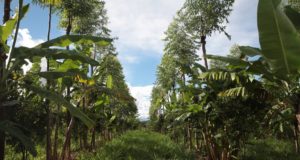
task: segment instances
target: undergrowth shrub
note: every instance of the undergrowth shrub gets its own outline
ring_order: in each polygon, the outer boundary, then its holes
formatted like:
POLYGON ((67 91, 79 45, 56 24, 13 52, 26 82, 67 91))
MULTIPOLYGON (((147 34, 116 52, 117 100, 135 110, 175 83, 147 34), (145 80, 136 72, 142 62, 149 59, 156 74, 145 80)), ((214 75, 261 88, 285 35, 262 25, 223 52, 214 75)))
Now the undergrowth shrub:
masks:
POLYGON ((168 137, 157 133, 146 131, 130 131, 108 143, 99 151, 94 155, 86 155, 85 157, 81 157, 82 159, 105 160, 157 160, 157 159, 161 160, 168 159, 168 160, 172 159, 185 160, 194 159, 192 154, 186 152, 180 147, 176 144, 168 137))
POLYGON ((246 146, 242 152, 240 154, 240 158, 238 159, 245 160, 300 160, 300 154, 295 153, 293 144, 287 141, 280 140, 269 138, 268 139, 262 140, 253 140, 248 144, 246 146))

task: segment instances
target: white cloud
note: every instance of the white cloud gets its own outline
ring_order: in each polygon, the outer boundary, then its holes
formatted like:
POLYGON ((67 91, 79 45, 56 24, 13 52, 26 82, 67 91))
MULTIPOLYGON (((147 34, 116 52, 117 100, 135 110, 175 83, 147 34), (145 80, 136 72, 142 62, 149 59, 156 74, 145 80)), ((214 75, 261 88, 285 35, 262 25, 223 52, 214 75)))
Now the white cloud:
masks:
POLYGON ((108 14, 111 23, 109 25, 115 36, 119 37, 119 40, 117 42, 117 48, 121 51, 125 49, 132 48, 162 53, 163 44, 162 40, 164 33, 176 12, 180 8, 184 1, 185 0, 126 0, 128 1, 120 0, 106 0, 106 6, 108 10, 108 14))
MULTIPOLYGON (((119 39, 116 44, 119 51, 123 54, 125 54, 121 51, 133 49, 138 49, 160 53, 159 56, 163 53, 163 49, 164 43, 162 39, 167 28, 173 17, 183 4, 184 0, 139 0, 128 0, 125 2, 122 0, 107 0, 106 3, 107 3, 108 15, 110 19, 110 23, 109 25, 113 32, 113 35, 119 37, 119 39)), ((256 11, 258 0, 236 0, 236 1, 233 7, 233 12, 229 18, 230 22, 227 26, 227 31, 232 37, 232 41, 228 40, 226 36, 222 34, 216 33, 211 37, 208 38, 207 48, 208 54, 215 54, 224 55, 228 53, 230 47, 235 43, 243 45, 257 45, 258 37, 256 23, 256 11)))
POLYGON ((129 83, 129 87, 131 95, 136 99, 136 103, 138 108, 139 119, 144 120, 150 119, 149 118, 149 114, 150 102, 151 94, 153 86, 154 85, 140 86, 131 86, 129 83))
POLYGON ((257 46, 258 42, 257 20, 256 17, 257 13, 257 8, 258 0, 236 0, 236 1, 233 7, 233 10, 229 18, 229 23, 226 30, 230 34, 232 39, 230 40, 223 34, 216 33, 212 36, 208 38, 207 43, 207 53, 212 54, 225 55, 229 53, 229 50, 233 44, 246 45, 252 45, 257 46))
MULTIPOLYGON (((106 5, 110 22, 109 26, 113 33, 113 35, 119 37, 119 38, 116 44, 121 56, 126 63, 137 63, 145 55, 135 56, 137 57, 124 53, 124 51, 139 50, 145 51, 154 55, 159 56, 163 53, 164 42, 162 40, 164 33, 171 22, 176 13, 181 7, 185 0, 126 0, 128 1, 120 0, 106 0, 106 5)), ((207 50, 208 54, 226 55, 233 44, 256 46, 258 46, 258 35, 256 17, 257 13, 256 12, 258 0, 236 0, 236 1, 233 7, 233 11, 229 19, 229 23, 227 26, 227 31, 232 37, 231 41, 223 34, 216 33, 207 39, 207 50)), ((140 118, 145 118, 149 117, 148 112, 150 104, 150 98, 152 85, 138 87, 130 86, 131 94, 137 99, 137 103, 139 110, 140 118)), ((125 68, 125 76, 130 75, 131 71, 125 68)))
POLYGON ((29 30, 26 28, 22 29, 19 29, 18 40, 16 44, 16 46, 22 46, 31 48, 39 44, 44 42, 44 40, 40 39, 33 39, 31 35, 30 34, 29 30))
MULTIPOLYGON (((39 44, 44 42, 44 40, 40 39, 33 39, 31 35, 30 34, 29 30, 26 28, 22 29, 19 29, 18 37, 17 41, 16 46, 22 46, 31 48, 39 44)), ((25 73, 30 70, 31 66, 32 68, 32 63, 27 64, 29 65, 23 65, 22 68, 24 72, 25 73)))

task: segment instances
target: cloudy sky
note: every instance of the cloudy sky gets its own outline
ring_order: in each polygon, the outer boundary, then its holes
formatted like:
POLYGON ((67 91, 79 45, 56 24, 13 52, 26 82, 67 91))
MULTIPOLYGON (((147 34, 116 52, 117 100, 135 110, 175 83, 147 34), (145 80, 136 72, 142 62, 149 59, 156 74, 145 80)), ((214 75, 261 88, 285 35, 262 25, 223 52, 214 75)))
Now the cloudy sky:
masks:
MULTIPOLYGON (((139 117, 147 120, 150 101, 151 90, 156 78, 155 76, 156 68, 159 63, 163 53, 164 42, 162 41, 164 33, 176 12, 182 5, 185 0, 105 0, 110 21, 109 26, 114 36, 119 38, 115 43, 119 53, 119 57, 124 69, 124 73, 132 95, 137 99, 137 103, 139 110, 139 117)), ((208 39, 207 49, 209 54, 226 55, 233 44, 258 46, 258 36, 256 24, 256 9, 258 0, 236 0, 233 9, 228 26, 227 31, 232 37, 230 42, 224 35, 217 33, 208 39)), ((29 13, 22 22, 21 27, 19 41, 18 45, 24 45, 30 47, 45 40, 47 32, 47 10, 35 6, 31 6, 29 13)), ((54 17, 53 26, 52 37, 56 37, 64 33, 58 29, 58 17, 54 17)), ((3 6, 3 1, 1 1, 0 6, 3 6)), ((29 0, 24 0, 28 2, 29 0)), ((1 12, 0 17, 2 17, 1 12)))
MULTIPOLYGON (((162 40, 165 32, 169 24, 172 20, 178 9, 180 9, 184 2, 184 0, 127 0, 124 4, 124 0, 106 0, 107 4, 108 13, 110 20, 110 24, 109 25, 113 32, 113 35, 119 37, 118 41, 115 43, 120 54, 119 57, 123 65, 127 81, 128 82, 133 96, 137 99, 137 103, 139 108, 140 118, 144 119, 148 117, 148 113, 150 102, 151 89, 155 80, 156 67, 160 62, 163 52, 164 43, 162 40)), ((211 54, 226 55, 233 44, 258 46, 258 36, 256 24, 256 9, 258 1, 256 0, 236 0, 233 11, 230 17, 230 22, 226 31, 233 37, 230 42, 226 36, 217 33, 208 39, 208 53, 211 54)))

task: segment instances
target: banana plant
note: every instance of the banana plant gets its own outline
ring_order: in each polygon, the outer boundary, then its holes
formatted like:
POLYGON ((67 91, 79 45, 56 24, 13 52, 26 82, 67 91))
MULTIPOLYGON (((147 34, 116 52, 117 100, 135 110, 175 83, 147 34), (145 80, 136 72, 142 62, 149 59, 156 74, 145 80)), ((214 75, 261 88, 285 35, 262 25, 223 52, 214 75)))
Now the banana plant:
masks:
MULTIPOLYGON (((283 0, 260 0, 258 6, 258 24, 259 38, 261 49, 249 47, 245 47, 241 50, 243 54, 249 56, 253 55, 260 57, 256 60, 245 63, 242 60, 232 60, 225 57, 210 56, 209 58, 221 60, 227 62, 233 66, 238 66, 248 75, 255 75, 254 82, 263 82, 265 87, 267 81, 278 89, 284 91, 284 97, 280 97, 286 100, 284 103, 288 103, 287 106, 294 106, 296 120, 297 124, 295 126, 296 136, 300 129, 300 112, 299 103, 300 99, 298 90, 299 86, 298 82, 299 78, 300 61, 299 60, 300 45, 299 23, 300 13, 289 6, 284 6, 283 0)), ((227 91, 227 95, 235 92, 240 93, 245 93, 242 89, 233 91, 231 88, 231 91, 227 91)), ((224 77, 210 73, 208 77, 212 77, 216 80, 216 77, 224 77)), ((278 97, 279 96, 271 93, 272 96, 278 97)), ((296 149, 299 153, 299 149, 296 145, 296 149)))
MULTIPOLYGON (((74 60, 94 66, 99 64, 98 62, 73 50, 68 51, 59 48, 72 44, 76 44, 85 41, 95 43, 98 45, 103 46, 109 45, 112 40, 106 38, 90 36, 84 36, 74 35, 62 36, 40 44, 33 48, 19 47, 15 47, 16 44, 20 22, 29 9, 29 5, 22 6, 24 1, 20 0, 18 13, 11 19, 2 26, 0 26, 1 62, 0 71, 0 100, 1 116, 6 114, 4 109, 10 106, 17 105, 17 100, 8 101, 7 97, 14 91, 17 91, 25 88, 35 93, 40 96, 50 100, 59 105, 62 105, 68 109, 73 116, 81 120, 89 127, 93 127, 94 122, 71 103, 64 99, 61 95, 47 90, 39 86, 31 86, 24 83, 18 79, 14 79, 13 76, 16 72, 22 71, 21 67, 28 62, 39 61, 43 57, 55 60, 74 60), (15 33, 12 46, 9 48, 5 43, 15 28, 15 33)), ((33 143, 23 138, 25 137, 20 131, 13 133, 16 127, 17 126, 2 117, 0 123, 2 132, 7 132, 21 140, 21 142, 26 142, 22 144, 34 155, 37 153, 32 149, 33 143)), ((77 71, 69 70, 70 71, 51 73, 40 73, 41 78, 49 76, 56 77, 70 75, 83 75, 77 71)))

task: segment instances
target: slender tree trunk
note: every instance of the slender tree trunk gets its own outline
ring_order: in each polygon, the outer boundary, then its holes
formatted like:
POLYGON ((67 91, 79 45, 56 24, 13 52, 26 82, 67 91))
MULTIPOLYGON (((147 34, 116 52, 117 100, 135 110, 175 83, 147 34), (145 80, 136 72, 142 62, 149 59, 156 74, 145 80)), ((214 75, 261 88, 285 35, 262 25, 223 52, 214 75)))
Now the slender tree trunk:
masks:
POLYGON ((296 109, 296 120, 294 129, 295 141, 295 149, 298 154, 300 152, 299 145, 299 141, 300 125, 300 102, 297 107, 296 105, 295 111, 296 109))
MULTIPOLYGON (((46 159, 48 160, 52 160, 53 153, 52 150, 52 144, 51 140, 52 134, 52 118, 50 106, 50 101, 48 100, 47 99, 45 105, 47 112, 47 129, 46 140, 47 138, 46 145, 46 159)), ((49 15, 48 24, 47 41, 51 40, 50 39, 51 28, 52 14, 52 5, 50 2, 49 9, 49 15)), ((47 59, 47 72, 50 71, 49 59, 47 59)), ((50 83, 47 79, 47 90, 50 90, 50 83)))
POLYGON ((197 154, 200 154, 200 149, 201 151, 200 144, 200 138, 199 133, 196 127, 195 132, 195 136, 196 148, 197 154))
POLYGON ((192 150, 193 149, 193 145, 192 132, 191 124, 192 123, 188 122, 188 135, 189 145, 189 149, 192 150))
POLYGON ((22 160, 26 160, 26 149, 25 151, 24 147, 22 147, 22 160))
MULTIPOLYGON (((5 132, 0 131, 0 160, 4 160, 5 156, 5 138, 6 140, 5 132)), ((0 122, 6 119, 5 110, 4 106, 1 106, 0 104, 0 122)))
POLYGON ((92 152, 93 149, 95 149, 95 138, 96 134, 95 136, 96 132, 95 128, 92 129, 92 135, 90 147, 92 152))
POLYGON ((49 17, 48 22, 48 26, 47 39, 49 42, 51 33, 52 18, 52 10, 53 6, 50 2, 49 9, 49 15, 48 15, 49 17))
POLYGON ((46 107, 47 120, 46 133, 47 131, 46 136, 46 159, 48 160, 52 160, 52 150, 51 137, 52 133, 51 124, 51 115, 50 111, 51 112, 49 104, 50 104, 48 99, 45 103, 46 107))
POLYGON ((83 145, 82 134, 82 130, 80 128, 81 132, 80 130, 79 143, 81 151, 84 147, 83 145))
MULTIPOLYGON (((61 160, 65 160, 67 158, 66 155, 66 153, 68 157, 69 156, 71 143, 71 129, 72 129, 75 122, 74 117, 71 117, 67 130, 66 129, 65 140, 63 146, 63 147, 61 155, 61 160)), ((72 27, 71 17, 69 13, 68 15, 68 25, 66 29, 66 35, 70 35, 72 27)), ((70 102, 71 97, 70 92, 70 86, 68 86, 67 89, 67 98, 70 102)), ((69 46, 67 46, 66 49, 69 50, 69 46)))
POLYGON ((298 127, 297 123, 295 123, 294 128, 294 137, 295 149, 296 153, 299 153, 300 152, 299 149, 299 137, 298 133, 297 129, 298 131, 298 127))
MULTIPOLYGON (((83 138, 82 136, 83 140, 83 144, 85 150, 86 149, 88 148, 88 128, 86 126, 82 126, 83 131, 82 134, 83 138)), ((83 98, 82 104, 83 112, 85 112, 87 104, 87 99, 85 98, 83 98)), ((85 85, 82 86, 85 87, 85 85)))
POLYGON ((11 0, 5 0, 4 5, 4 10, 3 23, 4 23, 10 19, 10 15, 11 7, 10 9, 11 4, 11 0))
MULTIPOLYGON (((205 126, 204 133, 203 131, 203 136, 204 142, 206 146, 209 158, 209 159, 213 160, 217 160, 217 155, 215 147, 216 147, 213 141, 210 133, 209 132, 208 126, 205 126)), ((204 122, 208 125, 209 124, 208 121, 204 122)))
MULTIPOLYGON (((60 116, 56 115, 55 126, 54 136, 53 149, 53 157, 52 155, 53 160, 57 160, 58 158, 58 131, 60 123, 59 122, 59 117, 60 116)), ((58 114, 60 110, 59 108, 59 104, 57 107, 57 114, 58 114)))
POLYGON ((53 152, 53 160, 59 159, 58 158, 58 136, 59 122, 56 122, 54 136, 53 152))
MULTIPOLYGON (((4 160, 5 158, 5 145, 6 137, 5 132, 1 131, 0 131, 0 160, 4 160)), ((0 83, 3 79, 4 71, 5 69, 7 56, 6 53, 2 52, 4 53, 0 53, 0 83)), ((5 0, 4 5, 4 9, 3 24, 7 22, 10 18, 10 12, 11 0, 5 0)), ((4 121, 6 118, 6 110, 4 106, 1 106, 1 101, 0 103, 0 121, 4 121)), ((1 86, 2 89, 4 89, 7 87, 5 86, 1 86)), ((1 44, 1 47, 3 47, 3 44, 1 44)), ((4 85, 7 83, 3 83, 4 85)), ((3 50, 2 48, 1 50, 3 50)))
POLYGON ((203 58, 206 69, 208 69, 208 64, 206 56, 206 36, 201 36, 201 42, 202 46, 203 58))
POLYGON ((74 117, 72 117, 70 121, 65 135, 66 139, 65 139, 61 155, 61 160, 64 160, 69 158, 70 152, 70 147, 71 135, 71 131, 74 125, 75 121, 74 117))

